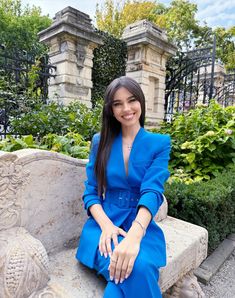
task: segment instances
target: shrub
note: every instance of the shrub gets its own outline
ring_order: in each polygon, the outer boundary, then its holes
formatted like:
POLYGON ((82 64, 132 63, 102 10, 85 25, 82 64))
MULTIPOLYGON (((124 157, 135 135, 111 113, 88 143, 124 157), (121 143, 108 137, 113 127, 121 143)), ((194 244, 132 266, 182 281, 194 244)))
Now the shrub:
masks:
POLYGON ((229 234, 235 232, 235 165, 232 168, 217 175, 217 177, 207 181, 202 181, 190 184, 186 184, 183 182, 177 182, 167 183, 165 189, 165 196, 167 197, 169 204, 169 210, 168 214, 174 217, 205 227, 209 233, 209 251, 216 248, 217 245, 229 234))
POLYGON ((20 114, 18 117, 11 120, 11 124, 12 130, 16 133, 20 135, 32 135, 36 137, 41 138, 49 133, 53 133, 59 135, 64 135, 71 131, 78 133, 84 136, 86 140, 90 140, 95 133, 100 130, 101 105, 99 103, 94 109, 90 109, 85 105, 77 101, 71 103, 67 106, 54 102, 49 103, 48 105, 39 103, 35 105, 33 109, 26 110, 25 112, 20 114))
POLYGON ((96 31, 102 37, 103 41, 103 45, 97 47, 94 51, 93 67, 92 74, 93 87, 92 92, 92 100, 93 106, 96 106, 96 98, 103 98, 104 92, 109 83, 114 79, 121 76, 125 75, 126 68, 127 52, 127 47, 126 42, 123 41, 114 37, 109 34, 99 30, 96 31))
POLYGON ((188 183, 203 180, 208 180, 224 170, 224 168, 228 168, 235 164, 235 107, 228 107, 224 108, 213 100, 208 107, 200 106, 191 110, 187 113, 177 115, 172 123, 164 123, 159 131, 170 134, 172 139, 172 149, 170 165, 170 170, 173 175, 171 179, 188 183))
POLYGON ((55 134, 49 134, 45 136, 41 139, 36 139, 31 135, 24 136, 20 138, 14 138, 10 136, 0 142, 0 150, 4 151, 11 152, 22 149, 29 148, 34 148, 53 151, 58 152, 77 158, 83 159, 88 158, 90 147, 90 142, 85 141, 83 137, 79 134, 70 132, 63 136, 59 136, 55 134))

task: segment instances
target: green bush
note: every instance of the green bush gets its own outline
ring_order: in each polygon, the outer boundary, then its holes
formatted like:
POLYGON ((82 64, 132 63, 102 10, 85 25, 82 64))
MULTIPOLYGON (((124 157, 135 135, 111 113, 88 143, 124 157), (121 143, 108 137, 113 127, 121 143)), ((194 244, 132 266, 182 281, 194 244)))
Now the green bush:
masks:
POLYGON ((233 106, 224 108, 214 101, 211 101, 210 105, 206 107, 202 105, 183 114, 177 115, 172 123, 164 123, 159 131, 170 134, 172 139, 172 149, 170 165, 170 170, 172 174, 171 180, 183 181, 187 183, 203 180, 208 180, 214 177, 219 173, 235 164, 235 107, 233 106))
POLYGON ((11 124, 12 130, 16 133, 20 135, 32 135, 36 137, 41 138, 49 133, 53 133, 59 135, 64 135, 71 131, 78 133, 85 137, 86 140, 90 140, 94 134, 100 130, 101 105, 99 103, 94 109, 90 109, 85 105, 81 103, 76 101, 71 103, 67 106, 54 102, 49 103, 48 105, 39 103, 35 105, 33 109, 29 108, 29 110, 26 109, 24 113, 21 113, 18 117, 11 120, 11 124))
POLYGON ((228 234, 235 232, 235 165, 232 168, 217 175, 217 177, 207 181, 202 181, 190 184, 186 184, 183 182, 178 182, 166 183, 165 194, 169 204, 169 209, 168 214, 172 216, 198 225, 206 228, 209 233, 209 251, 213 250, 228 234))
POLYGON ((94 51, 93 65, 92 76, 93 87, 92 92, 92 102, 95 107, 97 98, 103 98, 104 92, 109 83, 114 79, 121 76, 125 75, 126 68, 127 54, 127 47, 126 42, 123 41, 114 37, 109 34, 99 30, 96 32, 102 37, 103 41, 103 45, 97 47, 94 51))
POLYGON ((31 148, 41 149, 46 150, 62 153, 74 157, 83 159, 88 158, 90 147, 90 142, 85 140, 80 134, 70 132, 63 136, 59 136, 55 134, 49 134, 45 136, 40 140, 35 138, 31 135, 23 136, 20 138, 14 138, 10 136, 0 142, 0 150, 4 151, 11 152, 22 149, 31 148))

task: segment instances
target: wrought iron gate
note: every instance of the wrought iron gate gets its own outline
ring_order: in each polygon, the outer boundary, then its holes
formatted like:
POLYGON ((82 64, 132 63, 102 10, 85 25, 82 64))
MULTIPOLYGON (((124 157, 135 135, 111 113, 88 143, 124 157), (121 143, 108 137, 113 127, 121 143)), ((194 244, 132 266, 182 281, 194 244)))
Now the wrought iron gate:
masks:
POLYGON ((171 60, 172 65, 168 64, 166 82, 165 105, 165 120, 170 121, 175 113, 186 111, 194 107, 199 103, 207 105, 212 97, 224 106, 235 104, 235 73, 226 74, 222 65, 216 62, 216 40, 214 36, 213 46, 193 50, 188 52, 182 53, 177 61, 171 60))
POLYGON ((33 55, 25 51, 21 52, 14 50, 10 52, 2 45, 0 45, 0 139, 5 137, 8 134, 16 135, 17 131, 12 131, 11 124, 11 119, 19 116, 26 106, 32 105, 36 101, 46 102, 48 95, 48 79, 53 76, 55 76, 55 67, 49 64, 47 55, 43 56, 38 59, 33 55))

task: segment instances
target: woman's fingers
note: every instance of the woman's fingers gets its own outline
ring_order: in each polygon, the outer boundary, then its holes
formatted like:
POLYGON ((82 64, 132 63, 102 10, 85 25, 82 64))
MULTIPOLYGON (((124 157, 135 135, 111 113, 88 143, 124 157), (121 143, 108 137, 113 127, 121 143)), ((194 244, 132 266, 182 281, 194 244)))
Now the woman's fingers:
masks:
POLYGON ((117 233, 113 233, 112 236, 113 241, 115 248, 118 244, 118 234, 117 233))
POLYGON ((116 263, 115 269, 114 272, 114 280, 116 284, 118 284, 120 280, 121 273, 122 267, 122 262, 123 264, 122 258, 119 257, 116 263))
POLYGON ((112 233, 111 230, 107 232, 103 232, 100 237, 99 248, 100 254, 106 258, 107 258, 108 254, 110 257, 112 253, 112 247, 111 245, 113 240, 114 246, 115 247, 119 244, 118 241, 118 235, 123 235, 121 236, 125 237, 127 233, 122 229, 117 227, 116 226, 112 233))
MULTIPOLYGON (((105 236, 101 236, 100 238, 99 247, 100 253, 102 257, 104 255, 106 259, 108 254, 107 252, 106 243, 107 239, 108 240, 105 236)), ((111 239, 110 236, 109 238, 111 239)))
POLYGON ((125 259, 123 262, 121 270, 120 279, 120 283, 121 283, 125 280, 127 272, 128 265, 129 261, 129 259, 125 259))
POLYGON ((112 281, 114 278, 116 267, 116 265, 118 261, 117 256, 113 254, 111 258, 110 259, 110 264, 109 268, 110 280, 112 281))
POLYGON ((120 227, 118 230, 118 233, 124 237, 128 234, 122 229, 120 227))
POLYGON ((133 269, 135 258, 131 257, 133 258, 130 258, 127 268, 126 272, 125 279, 127 279, 131 273, 133 269))
POLYGON ((123 261, 123 258, 119 256, 119 257, 112 255, 112 257, 110 259, 109 272, 110 276, 110 280, 114 280, 114 281, 116 284, 120 282, 122 283, 124 280, 128 278, 131 273, 133 269, 134 263, 135 258, 126 256, 126 257, 123 261))
POLYGON ((109 256, 111 256, 112 252, 111 245, 111 237, 107 237, 105 242, 106 244, 106 251, 109 256))

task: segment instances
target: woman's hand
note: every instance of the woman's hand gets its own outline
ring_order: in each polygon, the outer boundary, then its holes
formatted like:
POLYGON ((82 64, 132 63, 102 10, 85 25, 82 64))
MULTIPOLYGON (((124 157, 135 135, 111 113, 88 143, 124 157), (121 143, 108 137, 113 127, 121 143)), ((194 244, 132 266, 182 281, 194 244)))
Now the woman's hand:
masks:
POLYGON ((134 263, 139 252, 141 239, 136 237, 132 235, 127 234, 127 236, 116 246, 110 259, 109 271, 110 275, 110 280, 114 279, 116 284, 119 282, 123 283, 124 279, 128 278, 132 271, 134 264, 134 263))
POLYGON ((118 235, 123 235, 121 236, 125 237, 127 233, 122 229, 118 227, 111 223, 110 223, 106 225, 106 226, 102 228, 102 232, 100 238, 99 244, 99 248, 100 254, 105 256, 106 259, 108 255, 111 256, 112 252, 111 243, 112 239, 115 247, 118 245, 118 235))

